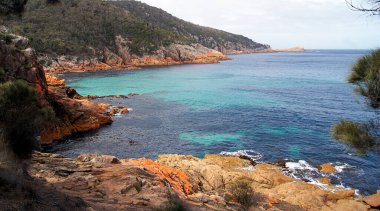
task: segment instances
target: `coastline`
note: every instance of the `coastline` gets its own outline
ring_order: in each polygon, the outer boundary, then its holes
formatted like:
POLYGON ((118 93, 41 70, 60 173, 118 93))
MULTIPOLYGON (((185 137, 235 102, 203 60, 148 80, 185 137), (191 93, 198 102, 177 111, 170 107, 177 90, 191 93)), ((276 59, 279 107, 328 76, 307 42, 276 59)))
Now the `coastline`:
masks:
POLYGON ((46 185, 70 196, 75 196, 83 200, 90 207, 96 210, 109 209, 115 210, 136 209, 162 209, 174 198, 176 202, 192 210, 239 210, 248 204, 238 203, 235 192, 237 188, 247 192, 254 201, 250 205, 265 210, 271 209, 282 210, 369 210, 370 206, 365 203, 368 198, 354 198, 355 191, 334 186, 327 186, 332 190, 324 190, 314 185, 288 177, 281 172, 282 166, 262 163, 255 164, 243 157, 212 155, 207 155, 203 158, 196 158, 190 155, 160 155, 158 159, 152 160, 143 158, 133 159, 120 159, 113 156, 88 154, 81 155, 76 158, 66 158, 59 155, 35 152, 33 157, 29 172, 33 177, 45 181, 46 185), (242 181, 249 186, 238 186, 242 181))
POLYGON ((179 59, 174 59, 170 57, 164 57, 155 55, 151 55, 140 57, 134 57, 128 60, 125 64, 120 62, 110 61, 101 62, 95 59, 90 59, 84 60, 79 63, 74 61, 66 61, 58 62, 54 65, 45 67, 44 68, 47 73, 81 72, 93 72, 97 71, 118 70, 138 70, 145 67, 149 67, 172 66, 176 65, 197 64, 215 64, 221 62, 219 61, 232 60, 227 55, 251 54, 260 53, 270 53, 293 52, 303 52, 306 50, 302 47, 293 47, 295 48, 283 49, 267 49, 259 50, 245 49, 240 51, 232 50, 228 51, 224 53, 208 49, 208 53, 204 54, 199 54, 199 52, 196 52, 187 57, 183 60, 179 59))

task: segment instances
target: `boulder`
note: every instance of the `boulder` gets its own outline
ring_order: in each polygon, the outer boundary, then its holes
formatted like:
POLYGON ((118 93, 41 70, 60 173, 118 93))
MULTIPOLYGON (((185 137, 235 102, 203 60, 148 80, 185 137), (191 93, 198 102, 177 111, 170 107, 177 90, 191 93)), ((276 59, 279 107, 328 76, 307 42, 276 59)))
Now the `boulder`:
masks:
POLYGON ((363 201, 372 207, 376 208, 380 208, 380 190, 378 190, 376 194, 369 196, 363 197, 363 201))
POLYGON ((327 163, 325 164, 323 164, 318 167, 319 171, 323 172, 324 173, 335 173, 337 172, 336 168, 331 165, 333 164, 327 163))
POLYGON ((324 184, 330 184, 331 183, 331 179, 329 178, 320 178, 318 181, 324 184))

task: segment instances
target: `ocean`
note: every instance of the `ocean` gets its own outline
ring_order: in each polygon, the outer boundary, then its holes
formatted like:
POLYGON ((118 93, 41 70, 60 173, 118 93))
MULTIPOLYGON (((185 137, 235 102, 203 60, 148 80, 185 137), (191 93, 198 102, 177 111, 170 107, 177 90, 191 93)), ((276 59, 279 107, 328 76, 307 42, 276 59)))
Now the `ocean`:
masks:
POLYGON ((92 132, 81 134, 51 147, 49 151, 72 157, 84 153, 94 153, 115 155, 121 158, 131 158, 140 157, 155 158, 160 154, 190 154, 201 157, 208 153, 239 154, 247 154, 258 162, 274 162, 286 159, 290 168, 285 172, 291 176, 313 183, 320 177, 331 177, 333 184, 357 189, 362 194, 374 193, 380 186, 380 155, 373 153, 362 155, 330 137, 330 128, 343 118, 363 122, 375 116, 374 111, 366 105, 364 98, 355 94, 352 85, 345 82, 351 67, 358 58, 369 52, 368 50, 308 50, 300 53, 264 53, 230 56, 233 60, 223 61, 219 64, 195 65, 184 65, 146 68, 136 71, 111 71, 80 73, 65 73, 62 77, 66 79, 66 84, 75 88, 81 94, 110 95, 135 93, 139 94, 126 99, 100 99, 96 101, 129 107, 131 111, 128 115, 115 116, 113 124, 92 132), (338 168, 338 173, 331 175, 323 175, 314 167, 329 162, 338 168))

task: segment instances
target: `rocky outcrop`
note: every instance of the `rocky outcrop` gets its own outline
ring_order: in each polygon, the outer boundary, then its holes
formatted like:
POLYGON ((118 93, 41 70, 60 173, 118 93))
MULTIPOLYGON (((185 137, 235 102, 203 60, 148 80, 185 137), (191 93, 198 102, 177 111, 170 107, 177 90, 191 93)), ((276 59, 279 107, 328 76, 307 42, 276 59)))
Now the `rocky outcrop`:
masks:
POLYGON ((92 55, 86 57, 72 56, 60 56, 56 59, 45 55, 38 59, 45 65, 45 69, 50 73, 58 73, 68 71, 91 71, 115 69, 129 69, 131 70, 146 66, 161 66, 183 64, 203 64, 216 63, 222 60, 228 59, 225 55, 217 51, 205 47, 199 44, 185 45, 173 44, 167 47, 162 47, 152 54, 140 56, 132 55, 128 46, 129 41, 118 35, 115 40, 118 52, 114 53, 107 48, 101 51, 94 50, 92 55))
POLYGON ((37 63, 37 58, 36 54, 34 50, 28 46, 28 40, 23 37, 9 33, 7 28, 1 26, 0 33, 0 81, 5 81, 21 79, 27 82, 32 86, 36 87, 39 92, 41 97, 47 94, 47 83, 45 78, 45 74, 42 66, 37 63))
POLYGON ((74 133, 97 129, 103 125, 113 122, 109 114, 105 111, 99 108, 97 104, 93 103, 87 99, 81 99, 81 96, 77 94, 75 90, 69 87, 64 86, 64 80, 59 79, 51 75, 46 76, 43 67, 37 61, 37 56, 35 51, 29 47, 29 42, 26 38, 9 33, 6 27, 1 27, 0 34, 0 82, 14 80, 23 80, 27 82, 38 90, 39 94, 38 98, 41 106, 51 106, 56 114, 56 121, 49 123, 47 127, 42 130, 41 135, 41 144, 50 144, 55 140, 59 140, 74 133))
POLYGON ((380 190, 378 190, 376 194, 369 196, 363 197, 363 201, 369 205, 374 208, 380 208, 380 190))
POLYGON ((155 161, 148 159, 119 159, 113 156, 95 155, 88 154, 82 155, 75 159, 66 158, 59 155, 40 153, 34 153, 29 172, 34 178, 45 181, 46 185, 50 186, 64 194, 80 198, 91 208, 97 210, 151 210, 155 209, 164 210, 171 206, 181 204, 190 210, 240 210, 245 208, 235 200, 234 190, 236 182, 247 181, 256 194, 254 206, 251 210, 357 210, 370 210, 369 206, 359 200, 353 199, 354 191, 331 186, 331 191, 323 190, 316 186, 283 175, 279 166, 268 164, 262 164, 252 167, 250 161, 235 157, 227 157, 216 155, 207 155, 202 159, 187 155, 162 155, 155 161))
POLYGON ((332 186, 329 187, 331 191, 323 190, 318 187, 308 183, 290 178, 282 174, 279 167, 266 164, 261 164, 257 166, 251 171, 245 169, 251 164, 247 161, 236 157, 223 157, 216 155, 208 155, 203 159, 196 158, 192 156, 174 155, 163 155, 158 158, 157 162, 164 164, 183 171, 189 175, 194 180, 193 184, 198 184, 201 190, 206 193, 215 192, 221 193, 228 191, 233 181, 240 180, 245 177, 250 183, 252 188, 258 192, 269 198, 286 202, 306 210, 368 210, 370 207, 354 199, 354 191, 332 186))
POLYGON ((97 104, 85 99, 81 99, 79 95, 71 88, 63 86, 49 86, 49 99, 57 117, 56 121, 48 125, 41 133, 41 137, 40 144, 51 144, 53 141, 60 140, 66 137, 79 132, 83 132, 100 128, 103 125, 112 123, 112 118, 97 104))
POLYGON ((335 173, 337 172, 336 168, 331 165, 333 164, 327 163, 325 164, 323 164, 318 167, 319 170, 324 173, 335 173))

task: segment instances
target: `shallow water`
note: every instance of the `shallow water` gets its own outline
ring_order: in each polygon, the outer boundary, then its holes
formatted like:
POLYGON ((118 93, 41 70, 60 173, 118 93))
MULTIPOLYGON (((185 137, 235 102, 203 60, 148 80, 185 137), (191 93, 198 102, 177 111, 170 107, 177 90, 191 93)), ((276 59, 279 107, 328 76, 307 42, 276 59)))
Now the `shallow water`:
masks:
POLYGON ((296 161, 303 160, 314 166, 328 162, 337 163, 336 166, 348 164, 349 168, 333 176, 335 183, 359 189, 364 194, 372 193, 380 187, 380 171, 377 165, 380 160, 378 155, 370 154, 362 157, 329 137, 329 130, 334 123, 342 119, 350 119, 364 121, 373 116, 373 111, 366 106, 363 99, 353 93, 353 87, 345 82, 350 67, 357 59, 369 51, 316 50, 299 53, 256 54, 232 56, 233 60, 211 65, 187 65, 145 69, 140 71, 115 71, 91 73, 68 73, 64 75, 68 85, 76 88, 81 95, 91 94, 106 95, 136 93, 141 94, 127 99, 102 99, 103 102, 130 107, 134 110, 128 115, 116 117, 114 123, 97 131, 73 138, 50 149, 68 156, 74 156, 84 153, 112 154, 123 158, 136 157, 147 157, 154 158, 163 153, 193 154, 200 157, 207 153, 233 152, 240 150, 254 150, 262 155, 261 161, 271 162, 281 159, 296 161), (135 140, 137 144, 130 144, 128 140, 135 140))

